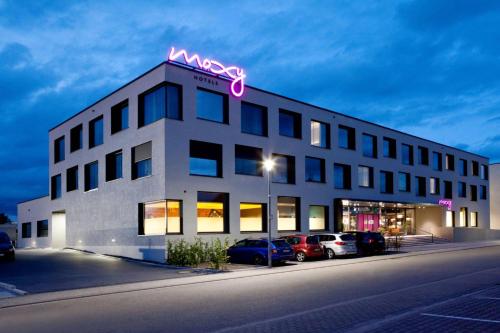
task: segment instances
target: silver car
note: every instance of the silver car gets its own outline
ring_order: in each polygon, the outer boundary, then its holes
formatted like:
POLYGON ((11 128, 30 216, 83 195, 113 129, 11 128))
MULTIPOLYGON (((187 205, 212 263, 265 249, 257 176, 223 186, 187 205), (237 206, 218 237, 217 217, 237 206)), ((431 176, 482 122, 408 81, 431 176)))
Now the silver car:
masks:
POLYGON ((336 233, 328 234, 318 234, 319 240, 321 244, 324 248, 324 252, 328 258, 328 259, 332 259, 336 256, 353 255, 357 254, 356 240, 354 236, 350 234, 346 233, 336 233))

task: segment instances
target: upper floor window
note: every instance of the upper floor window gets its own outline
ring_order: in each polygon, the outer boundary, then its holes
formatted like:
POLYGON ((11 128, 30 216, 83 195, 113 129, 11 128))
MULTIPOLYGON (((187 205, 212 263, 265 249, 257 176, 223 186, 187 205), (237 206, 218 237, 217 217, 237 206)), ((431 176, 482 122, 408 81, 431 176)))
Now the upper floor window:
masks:
POLYGON ((358 165, 358 186, 360 187, 373 188, 374 184, 374 174, 373 167, 364 166, 360 165, 359 167, 358 165))
MULTIPOLYGON (((152 175, 152 142, 150 141, 134 147, 132 149, 132 179, 136 179, 152 175)), ((115 165, 121 164, 121 155, 119 152, 117 157, 116 154, 114 159, 115 165)))
POLYGON ((453 197, 453 189, 452 182, 450 181, 444 181, 444 198, 448 199, 452 199, 453 197))
POLYGON ((480 199, 482 200, 486 200, 487 198, 487 187, 484 185, 480 185, 480 199))
POLYGON ((282 109, 279 109, 279 135, 284 136, 301 139, 302 135, 302 130, 301 126, 302 124, 301 115, 302 114, 282 109))
POLYGON ((433 170, 438 171, 442 171, 442 154, 438 152, 433 152, 433 170))
POLYGON ((430 194, 436 195, 440 194, 440 180, 439 178, 431 177, 429 179, 430 194))
POLYGON ((488 180, 489 177, 488 172, 489 174, 488 166, 483 164, 482 163, 480 170, 480 178, 484 180, 488 180))
POLYGON ((458 197, 466 198, 465 197, 467 196, 466 189, 466 183, 464 182, 458 182, 458 197))
POLYGON ((425 197, 426 195, 426 179, 425 177, 417 176, 415 178, 416 180, 415 184, 416 196, 425 197))
POLYGON ((83 128, 82 124, 76 126, 70 130, 70 152, 73 152, 78 150, 82 148, 83 146, 83 128))
POLYGON ((475 185, 470 185, 471 201, 477 201, 477 186, 475 185))
POLYGON ((399 179, 398 180, 398 190, 401 192, 411 192, 411 180, 410 173, 403 172, 399 172, 398 175, 399 179))
POLYGON ((334 166, 334 187, 337 189, 351 189, 351 166, 349 165, 335 163, 334 166))
POLYGON ((464 159, 459 159, 459 175, 462 176, 467 176, 467 161, 464 159))
POLYGON ((222 145, 213 143, 191 140, 190 143, 190 175, 194 175, 214 177, 222 177, 222 145))
POLYGON ((53 200, 61 197, 61 174, 57 174, 59 175, 52 176, 51 179, 51 199, 53 200))
POLYGON ((343 125, 339 125, 338 128, 338 133, 339 147, 347 149, 354 150, 356 149, 355 130, 354 128, 348 127, 343 125))
POLYGON ((363 133, 362 137, 363 151, 363 156, 368 157, 377 158, 377 137, 369 134, 363 133))
POLYGON ((396 140, 391 138, 385 137, 383 139, 383 155, 384 157, 393 158, 395 159, 397 154, 396 150, 396 140))
POLYGON ((111 134, 113 134, 128 128, 128 100, 125 101, 120 103, 121 104, 116 105, 111 108, 111 134))
POLYGON ((64 160, 65 158, 65 137, 63 136, 54 141, 54 163, 57 163, 64 160))
POLYGON ((427 147, 419 146, 418 147, 418 164, 423 165, 429 165, 429 150, 427 147))
POLYGON ((312 119, 310 123, 311 127, 311 145, 322 148, 330 149, 330 125, 326 123, 318 121, 313 120, 312 119))
POLYGON ((158 120, 166 117, 172 119, 182 120, 182 90, 181 86, 170 83, 167 84, 163 83, 139 95, 138 122, 138 128, 152 123, 158 120))
POLYGON ((325 183, 325 160, 320 158, 308 157, 306 155, 305 162, 305 182, 312 182, 325 183))
POLYGON ((85 178, 84 191, 88 191, 99 188, 98 187, 98 160, 93 162, 85 165, 84 168, 84 174, 85 178))
POLYGON ((479 176, 479 162, 475 161, 473 161, 471 162, 472 170, 472 176, 479 176))
POLYGON ((408 144, 402 144, 402 153, 401 151, 402 159, 402 163, 405 165, 412 165, 414 164, 413 153, 413 146, 408 144))
POLYGON ((276 183, 280 183, 295 184, 295 157, 286 155, 277 154, 273 154, 273 159, 275 163, 275 167, 272 173, 272 181, 276 183))
POLYGON ((73 191, 78 189, 78 166, 75 166, 68 169, 67 168, 66 175, 66 180, 67 192, 73 191))
POLYGON ((262 159, 262 149, 248 146, 239 145, 235 145, 235 174, 258 176, 263 176, 262 159))
POLYGON ((394 190, 392 189, 394 188, 393 181, 393 172, 385 171, 380 171, 380 191, 381 193, 392 194, 394 190))
POLYGON ((241 132, 251 134, 263 136, 268 136, 268 115, 267 108, 262 106, 245 102, 241 102, 241 132))
POLYGON ((122 166, 122 150, 117 150, 119 151, 116 151, 106 155, 106 181, 109 181, 121 178, 123 177, 122 166))
POLYGON ((445 166, 446 170, 454 171, 455 169, 455 160, 454 155, 450 154, 446 154, 445 161, 445 166))
POLYGON ((103 144, 104 137, 103 136, 103 117, 102 115, 94 119, 89 122, 89 148, 92 148, 99 145, 103 144))
POLYGON ((228 104, 228 96, 225 94, 218 93, 200 88, 198 88, 196 97, 197 99, 196 105, 197 109, 197 118, 227 124, 229 123, 228 104))

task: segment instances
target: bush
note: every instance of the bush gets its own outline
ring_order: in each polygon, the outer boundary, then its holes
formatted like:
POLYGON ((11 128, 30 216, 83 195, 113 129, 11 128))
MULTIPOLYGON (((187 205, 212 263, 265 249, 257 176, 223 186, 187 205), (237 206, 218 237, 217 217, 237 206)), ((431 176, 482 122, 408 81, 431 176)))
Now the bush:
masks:
POLYGON ((197 267, 204 263, 209 263, 210 267, 218 270, 223 269, 229 258, 227 255, 227 250, 229 246, 229 240, 226 238, 223 242, 217 238, 209 243, 204 241, 200 238, 196 237, 193 243, 188 243, 183 239, 176 241, 167 241, 167 252, 168 257, 167 262, 172 265, 181 266, 197 267))

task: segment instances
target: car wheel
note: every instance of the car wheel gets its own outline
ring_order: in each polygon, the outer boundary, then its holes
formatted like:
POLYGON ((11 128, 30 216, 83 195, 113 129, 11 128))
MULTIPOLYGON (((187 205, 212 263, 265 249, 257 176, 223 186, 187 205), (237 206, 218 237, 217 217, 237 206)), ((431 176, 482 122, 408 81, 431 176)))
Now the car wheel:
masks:
POLYGON ((328 260, 329 259, 334 259, 335 255, 335 254, 333 250, 329 248, 326 252, 328 260))
POLYGON ((295 257, 298 262, 302 262, 305 261, 306 257, 305 253, 303 252, 297 252, 295 255, 295 257))
POLYGON ((264 258, 260 255, 256 255, 253 260, 254 264, 257 265, 263 265, 264 261, 264 258))

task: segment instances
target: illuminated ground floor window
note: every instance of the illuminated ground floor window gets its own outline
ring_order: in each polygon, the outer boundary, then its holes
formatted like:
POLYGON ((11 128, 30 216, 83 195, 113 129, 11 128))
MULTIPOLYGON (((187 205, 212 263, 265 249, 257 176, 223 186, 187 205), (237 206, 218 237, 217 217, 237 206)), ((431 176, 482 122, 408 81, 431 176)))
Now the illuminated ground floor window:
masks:
POLYGON ((476 212, 471 212, 470 215, 470 226, 473 227, 477 227, 478 225, 478 213, 476 212))
POLYGON ((202 233, 224 233, 228 232, 228 215, 227 211, 228 207, 228 193, 206 192, 198 192, 197 213, 197 232, 202 233))
POLYGON ((291 197, 278 197, 277 209, 278 211, 277 227, 278 231, 296 231, 299 229, 300 213, 300 202, 299 198, 291 197))
POLYGON ((312 205, 310 206, 309 207, 309 230, 312 231, 317 231, 326 230, 326 228, 328 224, 328 206, 312 205))
POLYGON ((240 203, 240 232, 262 232, 266 230, 266 219, 267 221, 266 212, 266 205, 259 203, 240 203))
POLYGON ((459 222, 459 226, 462 227, 466 227, 467 225, 467 208, 465 207, 461 207, 460 209, 459 222))
POLYGON ((446 227, 452 227, 454 226, 454 222, 455 212, 453 211, 446 211, 446 221, 445 223, 446 227))
POLYGON ((140 210, 139 215, 140 219, 139 224, 139 235, 154 235, 177 234, 182 233, 182 202, 179 200, 159 200, 161 201, 148 202, 140 205, 140 210))

